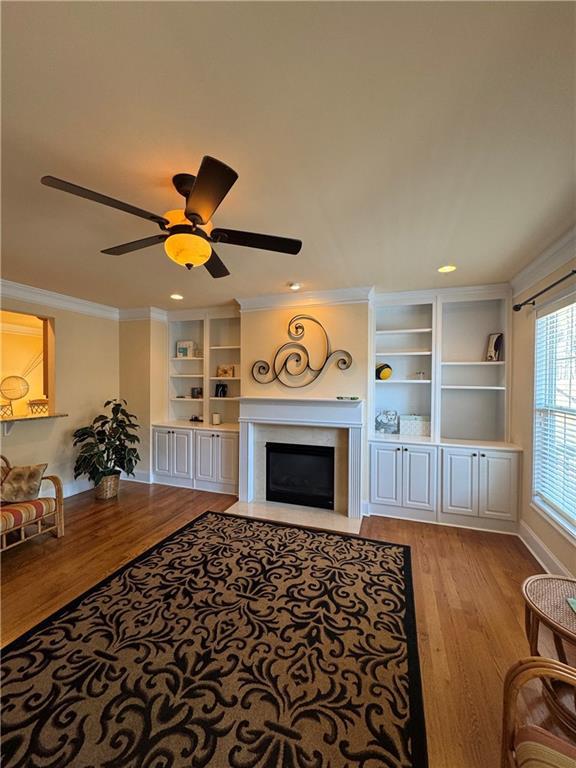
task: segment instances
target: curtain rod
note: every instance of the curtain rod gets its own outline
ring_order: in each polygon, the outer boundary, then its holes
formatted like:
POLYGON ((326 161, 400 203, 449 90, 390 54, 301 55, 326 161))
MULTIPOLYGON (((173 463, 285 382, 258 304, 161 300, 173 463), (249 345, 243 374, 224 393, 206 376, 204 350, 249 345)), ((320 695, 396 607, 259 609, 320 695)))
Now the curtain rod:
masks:
POLYGON ((525 306, 529 304, 534 305, 537 298, 571 277, 576 274, 576 269, 572 269, 569 273, 545 288, 539 292, 530 297, 521 303, 513 305, 513 310, 517 312, 521 310, 525 306))

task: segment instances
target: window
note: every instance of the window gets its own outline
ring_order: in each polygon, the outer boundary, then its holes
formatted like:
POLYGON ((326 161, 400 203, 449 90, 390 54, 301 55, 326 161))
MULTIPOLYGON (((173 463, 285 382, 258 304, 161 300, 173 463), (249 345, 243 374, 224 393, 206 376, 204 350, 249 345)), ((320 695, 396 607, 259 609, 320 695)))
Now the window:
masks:
POLYGON ((534 440, 533 491, 534 501, 554 516, 568 523, 570 528, 576 527, 576 298, 572 295, 540 311, 536 322, 534 440))

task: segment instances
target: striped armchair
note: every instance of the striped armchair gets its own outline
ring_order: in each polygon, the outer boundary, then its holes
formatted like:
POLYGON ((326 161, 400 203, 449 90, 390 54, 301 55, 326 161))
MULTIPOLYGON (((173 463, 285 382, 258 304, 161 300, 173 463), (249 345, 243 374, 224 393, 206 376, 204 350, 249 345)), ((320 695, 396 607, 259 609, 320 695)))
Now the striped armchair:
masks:
POLYGON ((504 701, 501 768, 574 768, 576 764, 576 742, 557 736, 540 727, 533 725, 516 726, 516 707, 518 695, 522 687, 531 680, 545 678, 551 681, 560 681, 576 687, 576 669, 558 661, 539 657, 530 657, 519 662, 510 668, 506 676, 504 686, 504 701))
MULTIPOLYGON (((32 538, 52 531, 57 537, 64 536, 64 515, 62 483, 57 476, 46 476, 42 479, 51 483, 54 488, 54 496, 41 497, 28 501, 3 503, 0 509, 0 551, 4 551, 32 538)), ((4 456, 0 456, 0 463, 3 463, 0 481, 11 467, 10 463, 4 456)))

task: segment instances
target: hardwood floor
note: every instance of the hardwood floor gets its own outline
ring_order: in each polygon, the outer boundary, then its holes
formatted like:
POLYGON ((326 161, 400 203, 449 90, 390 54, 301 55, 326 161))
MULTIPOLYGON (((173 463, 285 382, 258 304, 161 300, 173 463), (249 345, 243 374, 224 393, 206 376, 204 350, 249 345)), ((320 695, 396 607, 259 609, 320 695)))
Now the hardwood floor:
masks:
MULTIPOLYGON (((363 520, 361 535, 411 545, 420 655, 427 727, 430 768, 496 768, 498 761, 503 676, 510 665, 528 653, 523 624, 523 605, 519 587, 526 577, 543 570, 516 537, 375 517, 363 520)), ((123 483, 118 501, 95 502, 91 491, 65 500, 66 536, 59 540, 46 536, 6 552, 2 562, 2 645, 10 641, 148 547, 206 510, 224 511, 236 501, 235 497, 160 486, 123 483)), ((541 720, 546 717, 534 694, 525 699, 532 715, 541 720)), ((543 650, 553 655, 553 645, 546 637, 543 650)))
POLYGON ((235 503, 237 497, 158 485, 122 482, 120 495, 116 500, 96 501, 91 490, 65 500, 65 535, 59 540, 47 534, 8 551, 2 555, 2 613, 1 644, 6 644, 158 541, 207 510, 223 511, 235 503))

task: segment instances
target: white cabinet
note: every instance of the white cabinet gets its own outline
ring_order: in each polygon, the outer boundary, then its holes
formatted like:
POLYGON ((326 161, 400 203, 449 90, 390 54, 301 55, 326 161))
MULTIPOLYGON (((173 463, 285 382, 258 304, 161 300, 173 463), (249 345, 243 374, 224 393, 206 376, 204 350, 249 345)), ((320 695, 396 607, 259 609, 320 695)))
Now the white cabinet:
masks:
POLYGON ((193 476, 193 443, 190 430, 155 427, 153 431, 153 471, 155 476, 162 478, 170 478, 191 480, 193 476))
POLYGON ((155 426, 152 434, 153 457, 153 478, 155 482, 216 492, 237 493, 239 466, 238 448, 239 440, 238 433, 233 431, 211 431, 202 429, 155 426))
POLYGON ((218 481, 223 483, 236 485, 238 483, 239 465, 239 442, 238 435, 231 433, 220 433, 218 437, 219 457, 217 472, 218 481))
POLYGON ((238 482, 238 435, 233 432, 211 432, 198 430, 196 434, 196 473, 197 487, 209 490, 230 490, 231 486, 236 486, 238 482), (208 487, 208 484, 212 484, 218 488, 208 487))
POLYGON ((518 478, 518 453, 486 450, 480 452, 479 471, 479 513, 481 517, 509 520, 516 519, 518 478))
POLYGON ((156 476, 171 476, 171 430, 167 429, 155 428, 153 430, 153 471, 156 476))
POLYGON ((443 463, 442 472, 442 513, 497 519, 509 521, 516 519, 518 476, 518 453, 496 450, 453 448, 444 448, 442 452, 443 463))
POLYGON ((436 448, 427 446, 403 446, 402 456, 403 492, 403 506, 412 509, 434 510, 436 503, 436 474, 437 452, 436 448))
POLYGON ((400 506, 402 502, 402 446, 381 446, 371 445, 371 501, 375 503, 400 506))
POLYGON ((213 433, 202 431, 196 432, 196 468, 195 473, 196 479, 209 482, 216 482, 216 447, 213 433))
POLYGON ((473 516, 478 516, 478 450, 451 448, 443 450, 442 485, 442 511, 446 513, 473 516))
POLYGON ((429 446, 381 445, 371 444, 371 503, 430 511, 435 511, 436 495, 436 448, 429 446))

